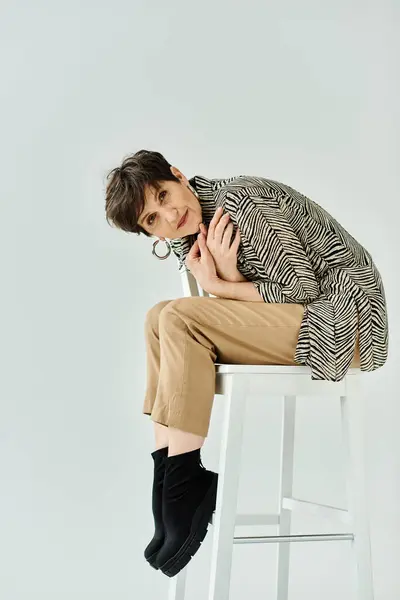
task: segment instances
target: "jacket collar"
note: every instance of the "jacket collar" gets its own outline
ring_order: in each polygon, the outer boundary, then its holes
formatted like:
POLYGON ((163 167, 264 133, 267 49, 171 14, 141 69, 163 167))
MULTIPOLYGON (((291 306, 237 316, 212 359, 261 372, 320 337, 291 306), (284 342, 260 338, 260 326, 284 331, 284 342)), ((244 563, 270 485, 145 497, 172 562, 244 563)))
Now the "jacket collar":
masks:
POLYGON ((199 195, 199 201, 202 207, 202 212, 203 222, 208 225, 218 206, 218 191, 228 183, 237 178, 237 176, 233 176, 228 178, 211 179, 201 175, 195 175, 188 181, 196 190, 199 195))
POLYGON ((198 199, 201 205, 202 211, 202 222, 208 227, 209 224, 220 204, 219 199, 219 192, 225 185, 238 178, 234 176, 228 178, 210 179, 200 175, 196 175, 189 180, 189 182, 195 189, 200 197, 198 199))

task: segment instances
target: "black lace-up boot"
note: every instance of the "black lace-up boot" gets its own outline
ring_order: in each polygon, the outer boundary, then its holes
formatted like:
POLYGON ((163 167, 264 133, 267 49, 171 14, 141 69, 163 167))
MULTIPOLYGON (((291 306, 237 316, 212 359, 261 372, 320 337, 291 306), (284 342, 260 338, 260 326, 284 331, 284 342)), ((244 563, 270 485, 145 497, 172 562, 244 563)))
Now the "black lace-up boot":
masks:
POLYGON ((184 568, 199 548, 206 535, 209 523, 215 510, 216 502, 218 474, 205 469, 200 459, 200 449, 165 458, 165 475, 163 491, 162 513, 165 531, 165 541, 155 560, 155 567, 161 569, 167 576, 172 577, 184 568))
POLYGON ((168 455, 168 447, 154 451, 151 455, 154 461, 154 476, 152 492, 152 506, 155 528, 155 532, 153 538, 144 551, 144 555, 149 564, 155 568, 159 568, 155 564, 155 560, 158 552, 161 548, 164 542, 165 536, 164 526, 162 516, 162 494, 165 470, 165 461, 168 455))

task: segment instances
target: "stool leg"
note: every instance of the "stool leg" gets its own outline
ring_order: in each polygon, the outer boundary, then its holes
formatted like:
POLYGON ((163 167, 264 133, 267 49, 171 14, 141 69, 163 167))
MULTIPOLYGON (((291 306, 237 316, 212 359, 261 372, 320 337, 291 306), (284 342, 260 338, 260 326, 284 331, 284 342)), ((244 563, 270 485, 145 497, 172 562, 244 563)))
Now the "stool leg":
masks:
MULTIPOLYGON (((281 444, 281 456, 278 512, 280 516, 280 520, 278 528, 278 536, 285 536, 290 535, 291 531, 291 511, 283 508, 282 505, 283 498, 292 497, 293 487, 294 452, 295 432, 295 422, 296 400, 296 396, 285 396, 283 402, 281 444)), ((277 584, 277 600, 288 600, 290 556, 290 542, 279 542, 278 547, 277 584)))
POLYGON ((238 488, 239 482, 243 427, 244 423, 246 394, 248 377, 239 375, 225 375, 226 391, 224 395, 225 411, 223 425, 220 455, 216 510, 213 521, 213 527, 214 531, 210 579, 209 600, 229 600, 231 568, 236 517, 238 488))
POLYGON ((373 600, 374 596, 373 587, 373 578, 367 504, 365 478, 364 421, 364 401, 359 389, 358 375, 349 376, 347 382, 349 395, 341 397, 342 430, 347 468, 347 491, 348 509, 351 519, 354 538, 352 545, 353 552, 355 556, 356 571, 357 600, 373 600))
POLYGON ((184 600, 185 596, 185 591, 187 571, 188 565, 183 569, 173 578, 171 580, 169 584, 169 589, 168 600, 184 600))

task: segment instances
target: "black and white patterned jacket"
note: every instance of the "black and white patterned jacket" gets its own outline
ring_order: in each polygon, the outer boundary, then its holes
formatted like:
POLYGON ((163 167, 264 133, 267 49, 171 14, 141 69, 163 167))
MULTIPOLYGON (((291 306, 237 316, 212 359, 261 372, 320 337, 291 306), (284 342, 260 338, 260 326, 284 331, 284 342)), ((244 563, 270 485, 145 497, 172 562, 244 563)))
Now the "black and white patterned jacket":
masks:
MULTIPOLYGON (((222 179, 211 179, 196 175, 189 181, 199 194, 204 225, 208 226, 218 206, 230 214, 234 229, 239 228, 241 237, 237 258, 237 269, 255 285, 264 301, 270 303, 300 303, 305 309, 294 359, 297 363, 310 366, 312 379, 339 381, 343 379, 353 359, 357 332, 359 327, 360 365, 361 371, 373 371, 385 364, 388 354, 388 325, 385 292, 380 274, 367 250, 355 239, 322 207, 288 185, 266 178, 244 175, 222 179)), ((186 268, 184 261, 197 236, 191 235, 169 241, 181 269, 186 268)))

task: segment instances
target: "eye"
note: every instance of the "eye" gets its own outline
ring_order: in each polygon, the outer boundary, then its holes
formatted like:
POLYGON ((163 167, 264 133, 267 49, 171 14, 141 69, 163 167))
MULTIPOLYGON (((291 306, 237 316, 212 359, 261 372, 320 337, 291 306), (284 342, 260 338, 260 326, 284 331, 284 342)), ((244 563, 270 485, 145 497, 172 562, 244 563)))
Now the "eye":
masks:
MULTIPOLYGON (((151 219, 153 215, 150 215, 147 220, 148 225, 151 226, 153 225, 154 221, 151 221, 151 219)), ((164 193, 165 195, 166 193, 166 191, 164 190, 159 194, 159 198, 160 200, 164 193)), ((161 202, 162 204, 162 201, 161 202)))

